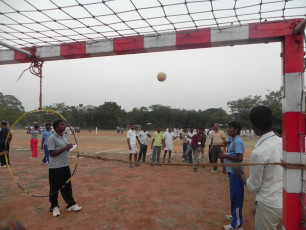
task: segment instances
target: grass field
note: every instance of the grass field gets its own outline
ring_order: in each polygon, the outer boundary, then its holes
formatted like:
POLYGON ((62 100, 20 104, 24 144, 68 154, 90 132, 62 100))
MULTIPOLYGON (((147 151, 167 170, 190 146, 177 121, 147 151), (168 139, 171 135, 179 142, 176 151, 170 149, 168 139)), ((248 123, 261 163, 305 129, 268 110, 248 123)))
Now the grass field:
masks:
MULTIPOLYGON (((129 168, 127 163, 99 160, 80 157, 76 173, 72 181, 74 198, 84 209, 78 213, 71 213, 65 210, 65 204, 60 194, 59 199, 61 216, 56 218, 48 211, 50 206, 48 197, 40 198, 31 197, 20 190, 9 174, 7 168, 0 168, 0 221, 18 220, 28 229, 177 229, 223 229, 223 226, 229 223, 223 216, 230 213, 229 188, 228 182, 220 167, 217 173, 210 173, 211 167, 199 168, 197 173, 193 173, 193 168, 183 164, 181 156, 182 152, 181 140, 175 139, 172 161, 183 165, 152 167, 148 164, 143 164, 139 167, 129 168)), ((30 159, 30 136, 19 130, 14 130, 10 154, 12 171, 23 188, 36 195, 48 195, 48 167, 40 164, 43 156, 43 150, 39 150, 39 159, 30 159)), ((126 134, 117 134, 113 131, 102 131, 97 134, 90 132, 81 132, 76 135, 79 147, 80 155, 100 156, 109 159, 128 160, 126 134)), ((243 213, 244 219, 244 230, 254 230, 254 204, 255 196, 245 189, 245 196, 243 213)), ((249 155, 258 138, 243 138, 246 146, 245 161, 249 162, 249 155)), ((75 154, 71 154, 69 159, 72 170, 76 162, 75 154)), ((147 161, 149 160, 152 149, 148 149, 147 161)), ((204 154, 208 163, 207 146, 204 154)), ((69 141, 74 142, 73 137, 69 136, 69 141)), ((249 170, 246 168, 247 175, 249 170)))

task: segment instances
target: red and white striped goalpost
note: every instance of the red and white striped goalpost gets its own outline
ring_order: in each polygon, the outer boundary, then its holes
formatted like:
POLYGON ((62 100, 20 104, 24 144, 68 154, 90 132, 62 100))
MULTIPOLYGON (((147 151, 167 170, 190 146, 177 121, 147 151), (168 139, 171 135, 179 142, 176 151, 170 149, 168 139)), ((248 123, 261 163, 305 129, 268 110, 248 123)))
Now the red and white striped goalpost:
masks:
MULTIPOLYGON (((305 20, 301 19, 293 19, 291 20, 259 23, 219 29, 215 28, 207 28, 190 31, 184 31, 164 33, 157 35, 149 35, 118 38, 111 40, 88 41, 33 48, 24 48, 30 51, 43 60, 57 60, 92 57, 166 51, 188 49, 236 45, 275 42, 282 42, 283 74, 283 99, 282 103, 283 149, 283 162, 288 163, 305 164, 305 120, 304 109, 305 105, 304 100, 304 37, 303 33, 296 33, 295 29, 303 24, 305 28, 305 20)), ((305 170, 284 168, 283 181, 283 229, 288 230, 303 230, 305 227, 302 201, 306 202, 305 192, 303 189, 303 183, 305 179, 305 170)), ((31 62, 26 52, 20 53, 18 50, 0 50, 0 64, 9 64, 31 62)))

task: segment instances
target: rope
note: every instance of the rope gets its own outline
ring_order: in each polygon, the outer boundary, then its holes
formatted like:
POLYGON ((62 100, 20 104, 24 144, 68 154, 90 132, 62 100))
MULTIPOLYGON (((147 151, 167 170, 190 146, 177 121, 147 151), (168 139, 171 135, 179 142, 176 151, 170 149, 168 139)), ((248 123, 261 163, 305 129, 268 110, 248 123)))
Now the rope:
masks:
MULTIPOLYGON (((192 167, 196 166, 205 168, 206 167, 215 167, 213 166, 220 167, 232 167, 253 166, 278 166, 278 165, 288 169, 301 169, 305 170, 306 168, 306 164, 297 164, 281 162, 278 162, 274 163, 208 163, 200 164, 180 163, 157 163, 158 165, 173 166, 177 166, 192 167)), ((89 155, 85 154, 80 154, 79 156, 81 157, 98 160, 106 161, 110 162, 131 163, 130 161, 118 159, 111 159, 100 156, 89 155)), ((145 164, 151 164, 151 162, 140 162, 138 163, 145 164)))
POLYGON ((29 67, 22 72, 17 80, 18 82, 25 72, 29 70, 31 74, 40 78, 40 85, 39 102, 39 108, 37 109, 41 110, 42 108, 42 68, 44 61, 35 57, 33 53, 33 56, 29 57, 31 60, 32 61, 29 67))
MULTIPOLYGON (((44 197, 48 197, 56 193, 57 193, 67 185, 71 180, 74 175, 77 168, 79 157, 79 150, 77 141, 74 131, 73 133, 74 139, 76 144, 77 144, 76 152, 77 152, 76 162, 70 178, 69 178, 61 188, 54 192, 50 194, 44 195, 35 195, 23 188, 23 187, 18 181, 16 177, 13 173, 11 169, 9 163, 8 165, 7 151, 2 152, 1 155, 5 155, 5 157, 6 165, 11 177, 20 189, 25 193, 30 196, 35 197, 40 197, 40 198, 44 197)), ((5 149, 7 149, 8 142, 9 136, 11 133, 11 132, 17 123, 30 114, 33 113, 41 111, 44 111, 56 114, 62 119, 65 121, 66 121, 65 117, 63 116, 59 113, 53 110, 49 109, 39 108, 41 109, 31 111, 24 114, 17 119, 12 125, 7 135, 5 143, 5 149)))

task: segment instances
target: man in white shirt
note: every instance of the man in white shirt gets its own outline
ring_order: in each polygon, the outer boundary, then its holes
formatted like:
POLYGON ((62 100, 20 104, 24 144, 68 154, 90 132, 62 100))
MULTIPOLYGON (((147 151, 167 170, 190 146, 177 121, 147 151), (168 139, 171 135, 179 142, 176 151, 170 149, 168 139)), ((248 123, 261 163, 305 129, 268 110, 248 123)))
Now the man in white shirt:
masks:
POLYGON ((172 128, 170 125, 167 130, 164 134, 164 152, 163 163, 165 163, 165 160, 167 152, 169 152, 168 164, 169 163, 171 163, 170 158, 171 160, 171 154, 173 147, 173 140, 177 138, 177 137, 172 130, 172 128))
MULTIPOLYGON (((235 174, 240 176, 250 191, 256 193, 256 203, 255 226, 256 230, 282 230, 282 167, 278 165, 276 166, 269 166, 259 165, 250 167, 250 175, 247 179, 243 172, 238 169, 240 168, 233 168, 235 174)), ((250 119, 252 123, 253 129, 256 135, 260 136, 260 138, 257 142, 254 149, 251 154, 251 163, 279 163, 282 159, 282 139, 275 135, 272 130, 272 112, 267 106, 257 106, 252 109, 250 113, 250 119)))
POLYGON ((150 137, 151 139, 151 136, 148 131, 147 131, 145 126, 141 129, 143 130, 139 132, 136 137, 140 145, 140 150, 138 158, 138 161, 140 161, 142 157, 142 160, 144 163, 145 161, 147 149, 147 138, 150 137))
POLYGON ((134 125, 132 122, 130 125, 130 129, 127 133, 127 140, 129 151, 129 155, 130 167, 133 168, 132 161, 132 155, 134 155, 134 159, 136 164, 136 166, 140 166, 137 162, 137 153, 136 136, 136 131, 134 129, 134 125))

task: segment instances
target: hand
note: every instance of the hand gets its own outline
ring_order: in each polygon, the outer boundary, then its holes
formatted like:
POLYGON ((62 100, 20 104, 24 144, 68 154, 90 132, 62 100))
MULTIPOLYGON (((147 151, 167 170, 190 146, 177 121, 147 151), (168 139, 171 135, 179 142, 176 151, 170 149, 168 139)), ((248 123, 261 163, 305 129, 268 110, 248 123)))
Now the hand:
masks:
POLYGON ((129 146, 129 150, 131 150, 131 146, 129 146))
POLYGON ((41 150, 43 150, 43 146, 41 146, 41 150))
POLYGON ((69 151, 73 146, 73 144, 67 144, 66 149, 69 151))
POLYGON ((153 149, 153 146, 151 144, 151 149, 153 149))
POLYGON ((219 154, 218 158, 220 159, 224 159, 228 156, 225 154, 219 154))

